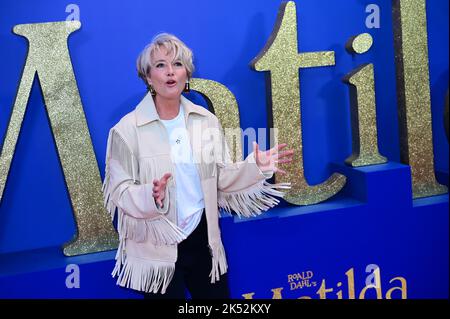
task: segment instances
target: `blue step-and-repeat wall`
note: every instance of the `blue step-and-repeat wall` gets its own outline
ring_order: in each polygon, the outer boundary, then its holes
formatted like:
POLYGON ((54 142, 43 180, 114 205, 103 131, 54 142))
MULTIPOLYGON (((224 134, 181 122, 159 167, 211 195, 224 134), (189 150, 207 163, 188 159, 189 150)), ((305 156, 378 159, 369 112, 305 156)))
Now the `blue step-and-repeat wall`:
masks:
MULTIPOLYGON (((225 216, 220 220, 223 239, 228 258, 231 294, 235 298, 343 298, 448 298, 449 280, 449 246, 448 193, 417 198, 412 193, 411 167, 402 160, 395 57, 393 0, 296 0, 298 52, 334 51, 336 64, 324 67, 300 68, 300 78, 303 161, 305 177, 309 185, 321 184, 336 172, 346 176, 346 185, 332 197, 312 205, 295 205, 285 201, 261 216, 249 219, 225 216), (349 87, 341 80, 353 70, 366 63, 373 64, 375 77, 376 119, 379 153, 388 159, 386 163, 352 168, 344 162, 352 153, 352 111, 349 87), (365 54, 350 54, 345 47, 350 37, 369 32, 373 39, 373 46, 365 54)), ((11 152, 5 142, 13 111, 27 56, 31 53, 27 39, 12 32, 15 25, 78 20, 82 27, 67 38, 70 57, 98 167, 103 180, 108 130, 124 115, 132 110, 147 92, 135 69, 135 60, 142 49, 158 32, 174 33, 194 51, 195 77, 219 82, 235 95, 238 106, 241 129, 271 127, 271 96, 266 72, 258 72, 250 65, 271 38, 282 2, 273 0, 220 1, 200 0, 148 1, 144 0, 114 1, 9 0, 0 2, 0 151, 11 152)), ((2 191, 0 206, 0 298, 142 298, 139 294, 116 286, 112 274, 115 250, 72 256, 64 256, 62 246, 73 238, 77 228, 72 205, 39 79, 35 76, 9 171, 1 168, 0 184, 2 191)), ((445 129, 445 101, 448 88, 449 17, 447 0, 412 1, 402 0, 405 5, 426 3, 431 119, 433 156, 423 154, 426 159, 433 161, 437 182, 448 186, 449 147, 445 129)), ((207 102, 199 93, 190 93, 187 97, 207 108, 207 102)), ((248 155, 249 149, 245 140, 243 153, 248 155)))

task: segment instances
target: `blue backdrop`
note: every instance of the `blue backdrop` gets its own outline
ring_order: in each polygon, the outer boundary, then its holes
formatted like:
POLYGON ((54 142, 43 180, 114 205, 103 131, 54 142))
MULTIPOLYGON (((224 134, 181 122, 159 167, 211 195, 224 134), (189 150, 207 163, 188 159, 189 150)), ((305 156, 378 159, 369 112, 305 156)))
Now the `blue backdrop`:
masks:
MULTIPOLYGON (((310 185, 321 183, 337 170, 348 177, 344 190, 327 201, 316 205, 300 207, 284 203, 259 219, 239 220, 230 217, 221 219, 224 241, 229 259, 232 296, 241 299, 243 294, 254 293, 253 298, 272 298, 274 288, 281 288, 282 298, 314 297, 324 279, 328 288, 333 288, 326 298, 335 298, 341 289, 344 298, 348 298, 346 272, 353 268, 356 296, 361 291, 370 272, 366 272, 366 266, 374 264, 380 267, 383 298, 389 289, 400 284, 394 277, 406 278, 408 298, 448 298, 449 241, 448 234, 448 194, 412 201, 409 167, 400 163, 391 1, 375 1, 381 13, 380 28, 366 27, 367 8, 374 0, 296 0, 299 52, 335 50, 336 66, 300 70, 305 174, 310 185), (341 82, 342 76, 364 63, 373 63, 375 68, 378 136, 380 153, 388 158, 389 163, 356 169, 345 167, 342 162, 351 154, 350 109, 348 87, 341 82), (345 44, 350 37, 366 31, 374 37, 374 47, 365 55, 351 56, 345 51, 345 44), (313 274, 303 287, 294 289, 292 284, 301 282, 297 274, 309 271, 313 274)), ((163 31, 176 34, 194 51, 196 71, 193 77, 209 79, 222 83, 235 95, 239 106, 242 129, 267 127, 266 90, 265 74, 251 70, 249 63, 263 48, 273 29, 281 1, 270 0, 224 1, 195 0, 191 1, 95 1, 77 0, 82 28, 70 35, 68 42, 74 70, 100 171, 103 177, 106 142, 109 129, 138 103, 145 93, 145 87, 135 72, 135 60, 140 51, 156 33, 163 31)), ((73 237, 75 226, 68 194, 41 94, 39 82, 35 80, 0 208, 0 297, 94 297, 101 298, 138 296, 130 292, 116 287, 110 276, 114 251, 70 258, 63 257, 59 247, 73 237), (79 264, 81 277, 80 288, 70 289, 65 286, 66 264, 79 264)), ((0 144, 3 141, 27 54, 28 43, 25 39, 12 33, 12 28, 17 24, 64 21, 71 15, 66 9, 70 1, 10 1, 0 2, 0 144)), ((428 1, 427 7, 435 169, 439 182, 448 185, 448 142, 445 135, 443 118, 445 94, 448 87, 448 0, 428 1)), ((206 107, 206 103, 198 96, 191 94, 190 98, 206 107)), ((366 297, 375 298, 375 292, 368 290, 366 297)), ((392 294, 393 299, 401 297, 398 291, 392 294)))

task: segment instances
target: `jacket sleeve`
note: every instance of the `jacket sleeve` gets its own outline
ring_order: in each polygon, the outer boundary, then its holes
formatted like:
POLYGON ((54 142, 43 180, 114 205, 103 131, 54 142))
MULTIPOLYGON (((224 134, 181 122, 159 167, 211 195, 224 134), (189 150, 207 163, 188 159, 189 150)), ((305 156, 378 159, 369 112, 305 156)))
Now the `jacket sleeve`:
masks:
POLYGON ((185 237, 182 231, 165 216, 169 210, 170 202, 170 196, 169 187, 166 187, 166 194, 163 207, 158 207, 152 195, 153 184, 141 184, 137 178, 138 172, 138 163, 135 154, 127 141, 119 131, 113 128, 110 132, 108 139, 105 173, 105 177, 103 185, 104 203, 113 220, 117 210, 118 216, 118 226, 119 236, 123 236, 139 242, 146 241, 148 238, 156 244, 171 244, 182 241, 185 237))
POLYGON ((275 197, 283 197, 284 193, 280 190, 291 188, 289 183, 270 184, 266 180, 273 176, 273 171, 262 172, 257 165, 253 152, 243 161, 234 163, 231 159, 228 145, 224 137, 222 128, 219 123, 219 142, 216 146, 217 155, 216 159, 218 175, 218 205, 230 214, 233 210, 237 215, 247 217, 256 216, 269 209, 277 205, 280 201, 275 197))
POLYGON ((161 215, 167 213, 170 199, 168 193, 168 186, 166 189, 166 194, 163 207, 161 208, 156 204, 152 194, 153 184, 140 184, 138 180, 134 180, 124 169, 121 163, 117 159, 111 158, 109 163, 110 183, 114 189, 111 200, 126 214, 138 219, 146 219, 156 217, 161 215))

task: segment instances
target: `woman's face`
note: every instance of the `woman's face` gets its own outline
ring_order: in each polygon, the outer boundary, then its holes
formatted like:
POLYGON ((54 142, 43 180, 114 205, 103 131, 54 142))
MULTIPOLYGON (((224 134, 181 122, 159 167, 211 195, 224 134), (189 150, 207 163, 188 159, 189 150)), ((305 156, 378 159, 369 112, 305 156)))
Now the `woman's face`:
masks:
POLYGON ((168 99, 179 99, 187 80, 187 71, 181 60, 174 60, 174 53, 168 55, 166 50, 163 46, 159 50, 155 50, 153 55, 151 58, 151 67, 149 76, 147 78, 148 83, 152 85, 157 94, 161 97, 168 99))

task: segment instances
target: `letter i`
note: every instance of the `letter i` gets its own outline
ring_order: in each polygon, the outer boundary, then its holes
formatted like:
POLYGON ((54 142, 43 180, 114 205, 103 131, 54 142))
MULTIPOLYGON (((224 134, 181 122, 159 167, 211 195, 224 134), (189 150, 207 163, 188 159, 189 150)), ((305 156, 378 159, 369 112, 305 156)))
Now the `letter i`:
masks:
MULTIPOLYGON (((378 145, 376 119, 376 107, 374 77, 374 68, 373 64, 364 64, 352 71, 343 78, 343 82, 349 86, 350 90, 351 115, 352 137, 352 155, 345 160, 347 164, 355 167, 385 163, 387 159, 378 153, 378 145)), ((347 51, 352 54, 362 54, 368 52, 372 46, 373 42, 372 35, 365 33, 351 38, 346 45, 347 51)))
MULTIPOLYGON (((339 290, 336 294, 338 299, 342 299, 342 290, 343 289, 339 290)), ((342 285, 342 283, 340 282, 337 283, 337 288, 340 288, 342 285)))

